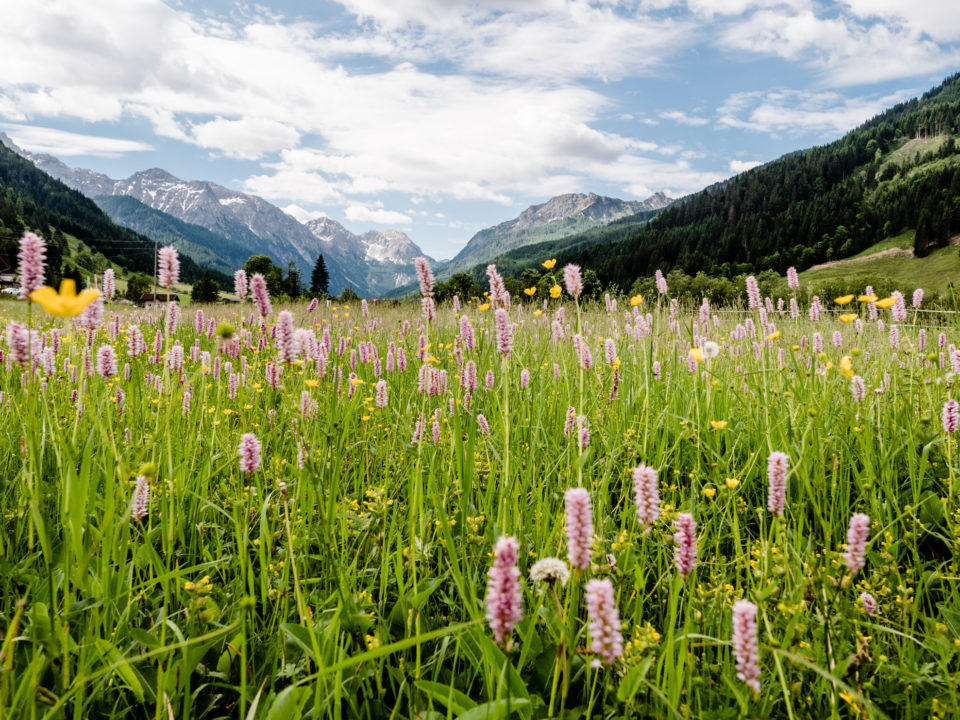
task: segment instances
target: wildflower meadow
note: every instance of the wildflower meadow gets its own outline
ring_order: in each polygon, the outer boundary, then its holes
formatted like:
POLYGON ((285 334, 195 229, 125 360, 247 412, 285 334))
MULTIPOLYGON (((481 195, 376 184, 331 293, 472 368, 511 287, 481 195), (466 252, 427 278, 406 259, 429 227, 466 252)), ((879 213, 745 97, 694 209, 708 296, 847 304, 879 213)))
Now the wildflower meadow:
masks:
MULTIPOLYGON (((580 268, 543 263, 554 278, 549 296, 510 297, 493 265, 488 294, 437 304, 427 261, 418 262, 420 302, 272 303, 261 276, 236 275, 237 304, 134 308, 113 302, 113 275, 100 291, 42 288, 43 240, 30 235, 21 244, 23 300, 0 303, 0 510, 0 718, 58 718, 424 718, 947 718, 960 716, 960 454, 957 447, 960 322, 954 314, 921 313, 923 298, 909 287, 886 298, 852 284, 846 297, 806 299, 795 272, 787 278, 791 296, 765 299, 754 281, 738 306, 680 305, 658 272, 655 295, 584 300, 580 268)), ((175 249, 160 252, 160 285, 171 288, 180 272, 175 249)))

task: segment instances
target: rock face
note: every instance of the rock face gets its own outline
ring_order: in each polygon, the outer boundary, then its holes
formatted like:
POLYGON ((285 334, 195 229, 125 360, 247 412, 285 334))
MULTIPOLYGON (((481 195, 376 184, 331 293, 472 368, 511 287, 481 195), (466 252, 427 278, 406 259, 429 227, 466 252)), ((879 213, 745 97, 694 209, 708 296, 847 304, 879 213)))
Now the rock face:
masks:
POLYGON ((297 265, 304 280, 309 281, 318 253, 323 253, 330 278, 330 291, 336 295, 349 286, 362 296, 374 296, 407 282, 414 276, 413 259, 424 253, 404 234, 395 230, 374 231, 355 236, 334 220, 323 218, 305 225, 262 198, 233 190, 209 181, 185 181, 160 168, 145 170, 120 180, 80 168, 71 168, 51 155, 27 153, 16 147, 8 137, 0 135, 0 140, 49 174, 91 198, 102 196, 128 196, 153 209, 189 224, 201 227, 225 239, 232 259, 238 254, 265 254, 284 267, 291 262, 297 265))
POLYGON ((529 207, 516 218, 477 232, 467 244, 439 273, 445 277, 486 261, 498 255, 517 248, 574 234, 620 218, 642 212, 662 209, 673 201, 660 192, 643 201, 626 201, 590 193, 586 194, 568 194, 557 196, 544 203, 529 207))
POLYGON ((353 234, 336 221, 329 218, 320 218, 306 223, 312 234, 327 246, 350 249, 342 260, 362 273, 364 285, 375 289, 374 295, 403 286, 415 278, 414 259, 424 254, 404 233, 395 230, 369 231, 360 235, 353 234))

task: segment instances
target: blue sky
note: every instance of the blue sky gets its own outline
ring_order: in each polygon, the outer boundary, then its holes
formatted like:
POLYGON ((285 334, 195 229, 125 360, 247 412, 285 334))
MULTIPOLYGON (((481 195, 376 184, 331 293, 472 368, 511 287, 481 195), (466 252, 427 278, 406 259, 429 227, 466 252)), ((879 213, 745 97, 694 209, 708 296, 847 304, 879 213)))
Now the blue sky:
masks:
POLYGON ((357 0, 247 3, 188 0, 4 0, 0 5, 0 127, 24 148, 54 154, 66 162, 119 177, 157 166, 185 179, 205 179, 262 196, 302 219, 326 214, 355 231, 392 227, 406 232, 433 258, 450 257, 479 229, 515 216, 525 207, 564 192, 594 192, 639 200, 657 191, 680 196, 793 150, 830 141, 895 102, 917 95, 960 68, 960 14, 949 0, 486 0, 357 0))

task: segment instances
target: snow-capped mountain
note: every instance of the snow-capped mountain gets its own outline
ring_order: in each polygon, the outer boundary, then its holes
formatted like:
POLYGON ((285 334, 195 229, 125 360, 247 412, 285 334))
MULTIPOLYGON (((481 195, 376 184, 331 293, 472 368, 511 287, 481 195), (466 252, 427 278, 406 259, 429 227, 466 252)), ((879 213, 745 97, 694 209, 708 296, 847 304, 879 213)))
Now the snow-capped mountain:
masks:
POLYGON ((159 168, 138 172, 125 179, 115 180, 106 175, 81 168, 72 168, 51 155, 29 153, 19 149, 4 135, 0 134, 0 140, 31 161, 39 168, 89 197, 110 195, 131 197, 154 209, 222 236, 249 254, 266 254, 283 267, 292 262, 296 264, 305 280, 309 280, 319 252, 323 254, 330 277, 330 293, 338 294, 348 286, 363 296, 374 296, 406 282, 413 277, 413 258, 424 254, 405 234, 391 230, 354 235, 334 221, 324 218, 308 227, 262 198, 230 189, 209 181, 185 181, 159 168))
POLYGON ((352 249, 350 260, 354 267, 365 268, 364 281, 370 287, 375 288, 378 293, 386 292, 409 283, 415 278, 414 259, 424 254, 405 234, 396 230, 370 231, 356 236, 334 220, 324 217, 305 223, 313 235, 328 246, 335 246, 352 249))

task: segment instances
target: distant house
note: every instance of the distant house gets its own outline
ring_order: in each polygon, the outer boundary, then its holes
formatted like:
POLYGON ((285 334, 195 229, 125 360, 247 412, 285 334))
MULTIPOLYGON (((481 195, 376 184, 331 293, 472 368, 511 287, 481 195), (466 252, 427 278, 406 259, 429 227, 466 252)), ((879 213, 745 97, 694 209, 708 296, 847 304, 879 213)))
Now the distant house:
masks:
POLYGON ((144 305, 155 303, 167 303, 168 301, 179 302, 181 298, 176 294, 159 294, 145 293, 140 296, 137 304, 144 305))
POLYGON ((19 287, 19 284, 15 273, 0 273, 0 288, 19 287))

